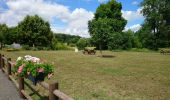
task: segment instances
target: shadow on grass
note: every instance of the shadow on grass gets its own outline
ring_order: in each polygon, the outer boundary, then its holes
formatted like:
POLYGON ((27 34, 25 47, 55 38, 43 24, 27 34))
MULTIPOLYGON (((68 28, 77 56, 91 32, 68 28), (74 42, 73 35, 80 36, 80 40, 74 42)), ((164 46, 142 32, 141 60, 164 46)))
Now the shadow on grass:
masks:
POLYGON ((117 56, 111 55, 99 55, 96 57, 107 58, 115 58, 117 56))

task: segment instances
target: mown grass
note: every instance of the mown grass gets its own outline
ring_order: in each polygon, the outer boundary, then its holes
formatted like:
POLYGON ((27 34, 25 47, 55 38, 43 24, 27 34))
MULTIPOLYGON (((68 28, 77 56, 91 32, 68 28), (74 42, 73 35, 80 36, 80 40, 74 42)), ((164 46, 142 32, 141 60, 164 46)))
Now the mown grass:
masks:
MULTIPOLYGON (((72 51, 27 51, 5 52, 1 51, 1 53, 7 55, 5 56, 10 57, 14 60, 19 56, 29 55, 36 56, 48 61, 50 63, 55 63, 55 70, 54 77, 50 80, 46 80, 49 82, 54 81, 58 81, 59 83, 60 90, 67 94, 71 96, 76 100, 123 100, 168 100, 170 97, 170 55, 162 55, 156 52, 113 52, 105 51, 104 54, 111 55, 115 56, 112 58, 103 58, 95 56, 89 55, 83 55, 82 52, 76 53, 72 51)), ((38 97, 33 95, 33 97, 37 99, 38 97)))

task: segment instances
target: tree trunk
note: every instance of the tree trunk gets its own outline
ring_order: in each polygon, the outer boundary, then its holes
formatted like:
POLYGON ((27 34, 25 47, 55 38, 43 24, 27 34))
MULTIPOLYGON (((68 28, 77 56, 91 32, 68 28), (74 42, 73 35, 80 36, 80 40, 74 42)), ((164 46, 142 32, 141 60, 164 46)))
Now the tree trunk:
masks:
POLYGON ((99 47, 101 56, 102 58, 102 44, 100 42, 99 47))

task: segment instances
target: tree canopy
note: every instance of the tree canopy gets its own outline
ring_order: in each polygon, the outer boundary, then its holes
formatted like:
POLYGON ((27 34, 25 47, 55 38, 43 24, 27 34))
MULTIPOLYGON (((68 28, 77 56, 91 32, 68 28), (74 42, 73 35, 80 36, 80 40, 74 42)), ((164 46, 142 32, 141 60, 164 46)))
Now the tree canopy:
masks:
POLYGON ((18 33, 19 43, 24 44, 30 45, 31 46, 35 45, 36 46, 44 46, 46 47, 50 45, 48 44, 51 44, 53 37, 53 33, 51 31, 49 23, 45 21, 40 17, 36 15, 34 16, 29 16, 29 15, 25 17, 24 20, 19 23, 17 29, 18 27, 18 33))
POLYGON ((105 4, 101 4, 97 9, 95 13, 95 16, 93 20, 89 21, 88 26, 89 32, 93 40, 99 45, 100 49, 105 48, 113 48, 109 46, 114 46, 112 45, 107 45, 110 44, 112 42, 114 42, 114 39, 112 39, 115 35, 113 34, 117 34, 121 33, 125 26, 127 22, 122 16, 122 15, 121 11, 122 7, 121 3, 119 3, 114 0, 110 0, 109 2, 105 4))
POLYGON ((146 37, 149 42, 151 42, 150 47, 151 48, 155 48, 155 49, 159 47, 169 47, 170 45, 170 1, 168 0, 143 0, 141 4, 142 10, 142 12, 145 17, 145 21, 141 30, 140 29, 140 34, 144 33, 143 34, 144 37, 144 34, 149 34, 146 37), (150 36, 149 38, 147 37, 150 36), (146 28, 147 27, 149 28, 146 28))
POLYGON ((6 24, 0 24, 0 48, 2 49, 4 43, 5 45, 5 39, 6 41, 5 37, 5 33, 9 32, 8 31, 8 28, 6 24))

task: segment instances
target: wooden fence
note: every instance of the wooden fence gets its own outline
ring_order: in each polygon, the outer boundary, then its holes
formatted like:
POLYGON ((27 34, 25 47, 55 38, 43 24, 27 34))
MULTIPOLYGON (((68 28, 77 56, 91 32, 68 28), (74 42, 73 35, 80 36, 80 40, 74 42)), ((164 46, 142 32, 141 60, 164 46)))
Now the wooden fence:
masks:
MULTIPOLYGON (((30 85, 24 81, 24 78, 20 77, 18 77, 18 82, 14 79, 11 69, 13 67, 13 63, 11 62, 11 58, 6 58, 4 55, 0 54, 0 68, 3 72, 7 74, 8 78, 13 82, 14 82, 14 83, 19 90, 19 94, 21 98, 27 99, 29 100, 33 100, 28 94, 25 90, 24 88, 24 84, 25 84, 30 87, 32 91, 35 91, 35 89, 30 85)), ((41 86, 46 89, 49 93, 49 100, 72 100, 74 99, 70 97, 59 90, 58 89, 58 83, 56 82, 49 84, 45 82, 39 82, 41 83, 37 83, 41 86)))

